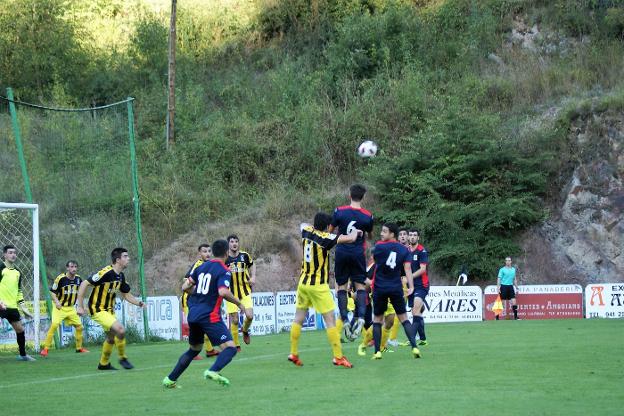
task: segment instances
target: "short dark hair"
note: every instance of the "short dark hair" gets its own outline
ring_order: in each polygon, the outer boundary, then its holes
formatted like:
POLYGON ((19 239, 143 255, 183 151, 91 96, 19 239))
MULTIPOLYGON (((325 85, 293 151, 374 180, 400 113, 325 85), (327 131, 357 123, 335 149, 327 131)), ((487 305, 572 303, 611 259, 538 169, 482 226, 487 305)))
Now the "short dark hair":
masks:
POLYGON ((199 245, 197 250, 200 251, 201 251, 202 248, 207 247, 205 248, 210 248, 210 245, 207 243, 203 243, 199 245))
POLYGON ((314 221, 314 227, 315 229, 323 231, 330 225, 332 217, 328 214, 324 212, 317 212, 319 213, 315 214, 314 221))
POLYGON ((397 224, 395 223, 384 223, 383 226, 387 228, 388 228, 389 231, 394 234, 395 237, 399 236, 398 235, 399 228, 397 224))
POLYGON ((399 229, 399 233, 403 231, 408 232, 408 228, 406 227, 400 227, 399 229))
POLYGON ((228 246, 229 236, 227 241, 222 239, 217 240, 213 242, 212 247, 212 251, 214 256, 218 258, 223 257, 227 252, 229 247, 228 246))
POLYGON ((78 266, 78 265, 77 261, 73 260, 68 260, 65 266, 65 267, 69 267, 70 264, 74 264, 74 265, 78 266))
POLYGON ((420 237, 420 231, 416 228, 411 228, 410 227, 409 232, 413 233, 414 232, 418 234, 420 237))
MULTIPOLYGON (((239 240, 239 237, 235 234, 231 234, 226 238, 228 239, 226 239, 228 243, 229 243, 231 239, 234 239, 239 240)), ((213 247, 213 251, 214 253, 214 249, 213 247)))
POLYGON ((350 188, 350 196, 352 200, 358 202, 362 200, 367 190, 366 189, 363 185, 359 184, 353 184, 350 188))
POLYGON ((11 249, 15 249, 17 248, 13 245, 9 244, 3 247, 3 254, 7 252, 7 251, 11 249))
POLYGON ((122 247, 116 247, 118 248, 114 248, 111 253, 111 258, 112 264, 115 264, 117 260, 121 258, 123 253, 128 253, 128 250, 122 247))

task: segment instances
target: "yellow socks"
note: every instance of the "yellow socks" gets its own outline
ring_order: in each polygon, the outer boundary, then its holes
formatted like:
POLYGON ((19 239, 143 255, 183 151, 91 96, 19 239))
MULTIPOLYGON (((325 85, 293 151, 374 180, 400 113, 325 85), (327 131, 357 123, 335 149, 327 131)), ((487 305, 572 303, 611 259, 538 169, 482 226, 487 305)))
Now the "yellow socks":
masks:
POLYGON ((124 359, 128 357, 126 355, 125 352, 126 342, 125 338, 121 339, 117 337, 115 337, 115 344, 118 350, 118 352, 120 359, 124 359))
POLYGON ((293 322, 291 327, 290 336, 290 353, 294 355, 298 355, 298 344, 301 333, 301 325, 295 322, 293 322))
POLYGON ((245 317, 243 324, 242 331, 244 332, 248 332, 252 322, 252 319, 245 317))
POLYGON ((43 344, 44 349, 45 348, 50 348, 51 344, 52 345, 54 334, 57 329, 59 325, 58 323, 52 323, 50 328, 47 333, 46 338, 43 344))
POLYGON ((100 365, 105 365, 109 364, 110 360, 110 357, 112 353, 114 344, 110 343, 106 340, 105 340, 102 347, 102 352, 100 360, 100 365))
POLYGON ((331 346, 334 358, 338 359, 343 357, 341 346, 340 337, 339 332, 337 327, 334 327, 326 329, 328 339, 331 346))
POLYGON ((368 329, 363 332, 363 335, 361 345, 366 346, 364 347, 368 346, 369 342, 374 339, 373 338, 372 324, 368 329))
POLYGON ((239 329, 238 322, 234 323, 233 321, 230 328, 232 337, 234 342, 236 346, 240 346, 239 338, 239 334, 238 329, 239 329))
POLYGON ((75 328, 76 347, 76 350, 78 350, 82 348, 83 342, 83 327, 81 326, 79 326, 75 328))

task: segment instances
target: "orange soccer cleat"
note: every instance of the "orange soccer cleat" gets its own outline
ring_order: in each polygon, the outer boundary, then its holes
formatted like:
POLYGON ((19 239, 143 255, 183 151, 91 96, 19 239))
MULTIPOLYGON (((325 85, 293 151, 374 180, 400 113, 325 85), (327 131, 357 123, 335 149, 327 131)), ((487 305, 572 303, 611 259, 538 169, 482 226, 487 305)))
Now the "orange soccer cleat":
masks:
POLYGON ((352 368, 353 366, 348 360, 346 357, 347 356, 344 356, 340 358, 333 358, 332 363, 337 366, 341 366, 347 368, 352 368))

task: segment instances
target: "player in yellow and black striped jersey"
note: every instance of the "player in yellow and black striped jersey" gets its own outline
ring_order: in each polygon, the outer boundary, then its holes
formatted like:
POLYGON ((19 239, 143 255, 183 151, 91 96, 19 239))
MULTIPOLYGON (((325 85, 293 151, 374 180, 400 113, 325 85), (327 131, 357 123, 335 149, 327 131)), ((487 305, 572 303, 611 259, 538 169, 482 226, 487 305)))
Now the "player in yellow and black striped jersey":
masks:
POLYGON ((303 365, 298 355, 298 344, 301 333, 301 329, 309 308, 313 307, 317 312, 322 314, 324 320, 328 338, 333 352, 333 365, 351 368, 351 364, 342 353, 339 331, 336 327, 334 314, 335 306, 328 283, 329 277, 329 252, 336 244, 353 243, 362 232, 354 228, 350 233, 337 236, 327 231, 331 222, 331 216, 320 211, 314 218, 314 226, 302 224, 301 229, 303 256, 300 276, 297 291, 296 312, 290 333, 291 349, 288 360, 299 366, 303 365))
MULTIPOLYGON (((203 243, 198 246, 198 252, 199 258, 189 269, 185 275, 185 280, 192 274, 194 270, 212 257, 212 250, 209 244, 203 243)), ((206 334, 204 337, 204 345, 206 357, 212 357, 218 355, 219 353, 213 346, 206 334)), ((181 298, 181 308, 188 317, 188 292, 183 291, 181 298)), ((202 356, 198 355, 192 360, 200 360, 202 356)))
POLYGON ((118 350, 120 365, 126 369, 132 369, 133 365, 129 362, 125 353, 126 342, 125 337, 125 328, 117 319, 114 312, 116 293, 119 291, 121 297, 131 304, 144 308, 145 304, 130 293, 130 287, 126 281, 123 271, 129 263, 128 251, 124 248, 119 247, 112 250, 111 255, 112 263, 82 282, 79 288, 77 303, 77 311, 79 315, 84 315, 84 297, 88 286, 94 286, 89 298, 88 307, 92 319, 99 323, 105 331, 106 335, 98 368, 100 370, 116 370, 110 363, 110 356, 115 345, 118 350))
POLYGON ((70 325, 75 327, 76 353, 85 353, 90 351, 82 347, 83 341, 83 328, 82 323, 75 309, 79 287, 82 281, 81 277, 77 274, 78 266, 77 261, 71 260, 66 263, 66 272, 59 274, 56 278, 50 290, 52 299, 55 307, 52 311, 52 322, 40 353, 43 357, 47 357, 55 333, 60 324, 64 321, 70 325))
MULTIPOLYGON (((225 263, 229 268, 232 275, 232 285, 231 290, 234 296, 239 299, 245 308, 245 316, 242 328, 243 340, 246 344, 250 344, 250 338, 249 329, 253 320, 253 303, 251 295, 252 287, 255 283, 255 266, 252 257, 248 252, 240 250, 238 235, 233 234, 227 237, 228 245, 228 257, 225 263)), ((238 336, 239 320, 239 310, 237 306, 229 302, 226 302, 226 310, 229 316, 230 328, 234 342, 240 352, 240 344, 238 336)))

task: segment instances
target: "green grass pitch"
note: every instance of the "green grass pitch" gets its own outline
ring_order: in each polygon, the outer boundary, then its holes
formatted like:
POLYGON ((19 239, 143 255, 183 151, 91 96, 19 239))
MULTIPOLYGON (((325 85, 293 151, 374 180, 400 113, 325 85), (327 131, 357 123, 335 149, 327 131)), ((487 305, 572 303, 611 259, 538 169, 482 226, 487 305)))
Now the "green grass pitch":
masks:
POLYGON ((614 415, 624 413, 624 320, 550 320, 546 321, 510 321, 427 325, 430 345, 421 348, 423 359, 414 360, 408 347, 396 347, 394 353, 386 353, 381 361, 372 361, 370 347, 366 358, 358 357, 355 343, 344 344, 345 353, 354 365, 353 369, 335 368, 331 363, 331 355, 324 331, 303 332, 300 344, 300 355, 305 365, 297 368, 285 360, 289 350, 289 335, 283 334, 254 338, 222 373, 231 380, 231 387, 223 387, 203 379, 202 373, 214 359, 195 360, 179 380, 180 389, 164 390, 160 384, 187 346, 181 342, 127 345, 128 355, 136 368, 130 371, 98 372, 99 347, 92 347, 90 354, 77 354, 70 350, 52 351, 47 359, 39 358, 33 363, 17 362, 13 354, 0 353, 0 413, 4 415, 64 415, 69 414, 110 415, 116 414, 141 415, 219 414, 236 415, 331 415, 335 414, 398 415, 520 415, 585 414, 614 415))

